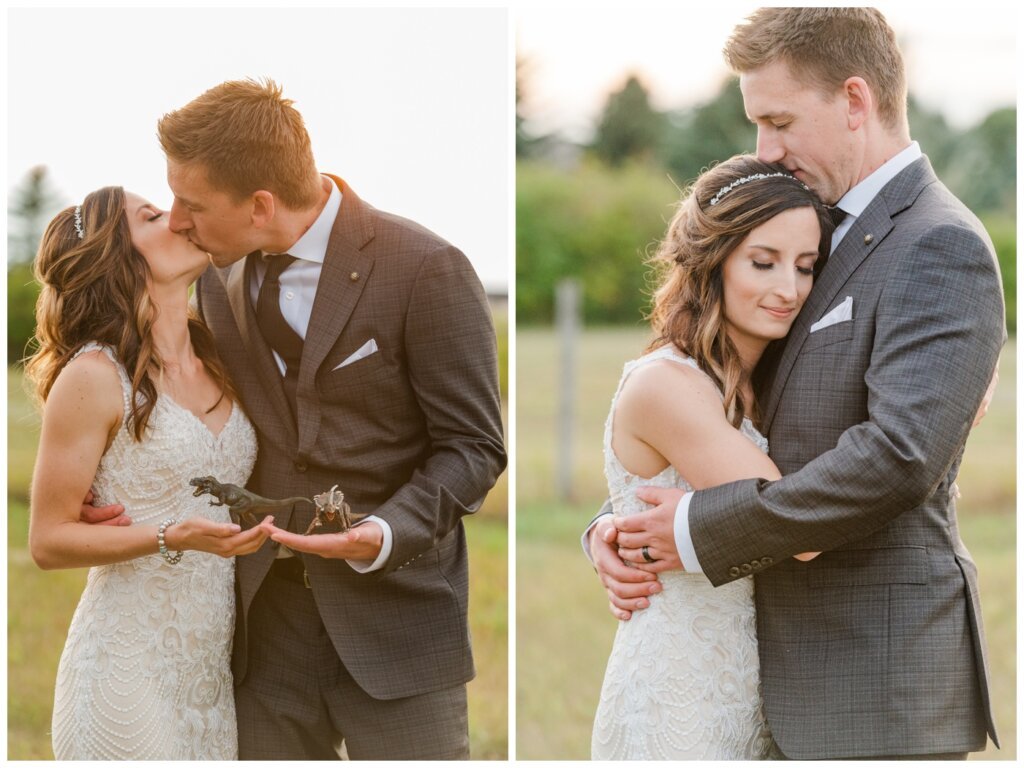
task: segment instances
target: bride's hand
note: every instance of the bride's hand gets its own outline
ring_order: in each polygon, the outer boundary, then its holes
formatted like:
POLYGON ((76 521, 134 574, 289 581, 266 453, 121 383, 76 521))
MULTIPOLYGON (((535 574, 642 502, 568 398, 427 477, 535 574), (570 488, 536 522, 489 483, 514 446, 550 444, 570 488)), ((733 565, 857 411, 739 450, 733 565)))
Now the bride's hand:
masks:
POLYGON ((642 487, 637 490, 637 497, 655 507, 624 517, 616 517, 613 521, 618 531, 617 538, 620 557, 635 568, 652 573, 684 569, 676 546, 674 528, 674 521, 677 505, 684 492, 680 489, 668 488, 642 487))
POLYGON ((169 551, 178 551, 191 550, 202 551, 225 557, 249 554, 258 550, 268 538, 270 532, 266 526, 273 520, 272 516, 268 516, 258 525, 243 531, 239 525, 232 523, 218 523, 199 517, 186 519, 167 528, 165 532, 165 544, 169 551))

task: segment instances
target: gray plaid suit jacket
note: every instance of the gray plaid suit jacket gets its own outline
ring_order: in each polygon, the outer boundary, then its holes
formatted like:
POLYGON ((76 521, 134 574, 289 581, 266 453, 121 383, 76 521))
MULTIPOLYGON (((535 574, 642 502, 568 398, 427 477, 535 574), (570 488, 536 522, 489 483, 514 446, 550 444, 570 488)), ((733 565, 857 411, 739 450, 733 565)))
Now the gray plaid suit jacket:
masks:
MULTIPOLYGON (((291 416, 279 371, 259 331, 249 293, 253 255, 225 269, 210 268, 197 283, 196 301, 258 433, 259 453, 248 487, 267 497, 310 496, 338 485, 355 512, 372 513, 388 521, 394 533, 393 551, 383 571, 359 575, 344 561, 303 555, 320 615, 338 655, 358 684, 375 699, 395 699, 460 685, 474 676, 467 619, 468 565, 462 516, 474 512, 505 466, 495 334, 486 297, 472 266, 460 251, 417 224, 366 205, 341 179, 333 177, 343 192, 342 206, 333 227, 304 345, 297 387, 297 420, 291 416), (373 338, 379 351, 346 366, 335 367, 373 338)), ((269 541, 256 553, 236 559, 238 598, 233 667, 236 684, 246 676, 246 614, 276 554, 269 541)), ((304 531, 312 519, 312 506, 302 503, 275 521, 284 528, 295 515, 293 530, 304 531)), ((295 648, 295 664, 304 664, 303 648, 295 648)))
POLYGON ((952 490, 970 427, 1005 340, 1004 309, 999 271, 990 240, 977 219, 937 180, 926 158, 920 158, 891 181, 861 215, 835 251, 767 374, 763 413, 772 456, 784 476, 779 482, 743 481, 695 493, 690 508, 690 529, 701 567, 716 586, 754 572, 763 694, 770 727, 783 752, 792 759, 974 751, 984 747, 986 731, 998 746, 989 700, 986 656, 975 565, 960 538, 952 490), (853 296, 853 319, 809 333, 810 326, 849 296, 853 296), (807 564, 791 559, 795 553, 819 550, 824 553, 807 564))

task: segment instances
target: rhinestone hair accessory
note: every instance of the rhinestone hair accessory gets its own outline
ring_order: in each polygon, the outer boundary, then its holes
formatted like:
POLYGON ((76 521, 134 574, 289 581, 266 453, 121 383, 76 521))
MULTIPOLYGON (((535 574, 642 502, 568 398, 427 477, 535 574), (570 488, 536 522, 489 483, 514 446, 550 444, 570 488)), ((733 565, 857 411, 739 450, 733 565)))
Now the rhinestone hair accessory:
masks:
POLYGON ((85 233, 81 213, 81 206, 76 206, 74 212, 74 224, 75 230, 79 239, 84 239, 85 233))
POLYGON ((740 178, 721 188, 709 201, 709 206, 714 206, 727 194, 735 188, 753 181, 763 179, 775 177, 781 177, 790 179, 798 183, 805 189, 809 189, 804 183, 791 174, 784 172, 776 172, 768 174, 760 173, 754 174, 740 178))

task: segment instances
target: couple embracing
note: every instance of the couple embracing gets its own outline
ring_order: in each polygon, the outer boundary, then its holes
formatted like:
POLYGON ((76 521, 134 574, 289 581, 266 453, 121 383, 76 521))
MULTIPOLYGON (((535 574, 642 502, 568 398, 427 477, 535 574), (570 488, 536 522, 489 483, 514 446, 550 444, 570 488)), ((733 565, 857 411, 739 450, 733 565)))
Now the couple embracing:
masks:
POLYGON ((992 245, 978 220, 941 184, 908 132, 904 67, 892 30, 874 9, 767 8, 736 28, 724 52, 739 77, 745 111, 757 127, 757 157, 737 156, 703 173, 683 200, 658 253, 665 274, 651 315, 655 339, 644 356, 626 365, 606 426, 605 465, 611 499, 583 538, 620 622, 593 726, 593 756, 598 759, 962 759, 997 738, 989 701, 987 665, 975 566, 958 533, 955 481, 969 431, 986 408, 1005 331, 1001 283, 992 245))
POLYGON ((336 759, 341 742, 354 759, 468 758, 466 683, 474 673, 467 619, 468 565, 462 517, 477 510, 505 465, 493 324, 481 285, 464 254, 420 225, 370 207, 340 178, 318 172, 302 118, 273 82, 223 82, 158 123, 174 203, 168 212, 119 187, 104 187, 56 216, 44 235, 35 267, 41 285, 35 349, 26 371, 44 411, 32 492, 30 549, 45 568, 92 566, 59 666, 53 718, 53 748, 57 759, 336 759), (338 485, 361 522, 349 531, 306 536, 313 506, 300 502, 245 529, 189 486, 189 479, 207 474, 273 499, 314 496, 338 485))

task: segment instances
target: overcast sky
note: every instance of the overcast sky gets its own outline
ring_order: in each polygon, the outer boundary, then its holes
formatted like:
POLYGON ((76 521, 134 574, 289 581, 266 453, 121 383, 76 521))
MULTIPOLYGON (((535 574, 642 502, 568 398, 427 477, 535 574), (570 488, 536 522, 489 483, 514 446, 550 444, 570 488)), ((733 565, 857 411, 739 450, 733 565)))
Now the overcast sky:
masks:
MULTIPOLYGON (((588 140, 609 92, 620 88, 629 72, 637 73, 651 92, 655 106, 663 110, 689 106, 713 97, 728 73, 720 52, 733 27, 758 7, 757 3, 742 4, 714 2, 667 7, 595 8, 584 13, 572 8, 523 8, 516 14, 517 52, 526 61, 525 107, 535 131, 562 132, 576 140, 588 140)), ((888 3, 876 3, 896 32, 906 60, 910 91, 926 105, 943 113, 949 122, 960 129, 976 123, 994 108, 1014 105, 1017 91, 1015 43, 1018 26, 1016 9, 972 3, 888 3)))
POLYGON ((48 165, 54 184, 70 204, 102 185, 119 184, 165 207, 170 204, 163 157, 156 138, 156 120, 224 80, 272 76, 304 116, 320 169, 342 176, 364 200, 377 207, 417 220, 466 252, 488 290, 508 288, 511 94, 509 21, 503 9, 286 9, 264 8, 123 9, 13 9, 8 11, 8 192, 33 165, 48 165))

